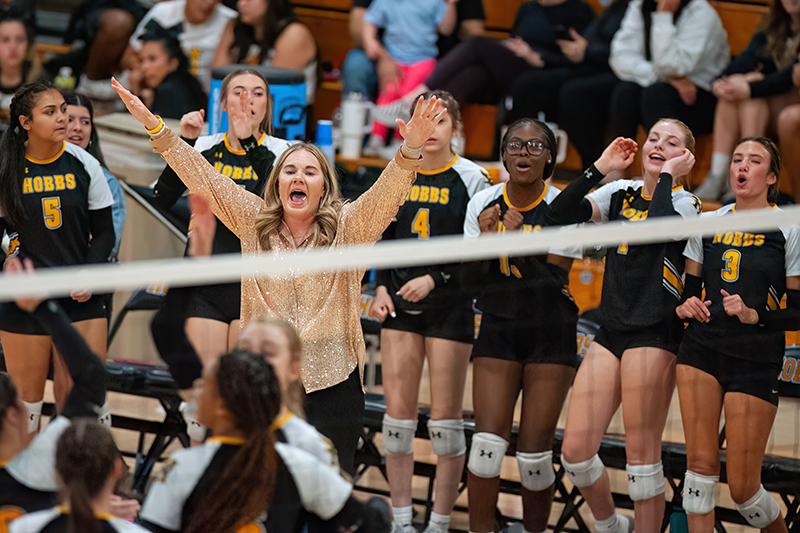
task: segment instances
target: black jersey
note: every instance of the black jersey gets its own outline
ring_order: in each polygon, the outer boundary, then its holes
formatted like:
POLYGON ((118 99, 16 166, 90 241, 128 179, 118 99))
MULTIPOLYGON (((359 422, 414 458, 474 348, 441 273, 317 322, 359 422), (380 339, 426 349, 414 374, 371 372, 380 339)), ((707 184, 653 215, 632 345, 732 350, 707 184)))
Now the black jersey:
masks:
MULTIPOLYGON (((438 236, 457 235, 462 233, 468 204, 473 195, 491 185, 487 170, 467 159, 456 156, 445 168, 431 171, 418 171, 416 180, 395 218, 383 235, 383 240, 404 239, 427 239, 438 236)), ((469 301, 459 286, 458 265, 427 265, 426 266, 396 269, 379 273, 378 283, 386 286, 392 296, 407 282, 415 278, 429 274, 444 278, 444 285, 439 285, 422 301, 415 303, 408 302, 399 297, 393 297, 396 308, 408 311, 420 311, 426 309, 448 307, 469 301)))
MULTIPOLYGON (((529 317, 537 313, 545 315, 552 298, 572 299, 563 281, 550 279, 554 274, 550 274, 546 267, 547 254, 534 257, 511 258, 506 256, 491 261, 486 279, 478 293, 476 307, 483 312, 506 318, 529 317), (530 261, 538 261, 541 267, 534 272, 529 267, 530 261), (549 283, 543 283, 542 276, 548 277, 549 283)), ((502 221, 511 204, 507 194, 506 184, 498 184, 478 193, 470 202, 464 224, 464 238, 476 238, 480 235, 479 214, 488 208, 499 204, 501 221, 498 228, 499 233, 507 231, 502 221)), ((545 184, 545 188, 539 198, 526 207, 513 207, 523 215, 522 233, 532 233, 547 225, 546 218, 549 212, 549 205, 558 195, 560 191, 545 184)), ((552 249, 549 253, 575 259, 583 257, 579 249, 552 249)))
POLYGON ((55 505, 58 488, 55 465, 57 442, 63 432, 71 424, 68 418, 58 417, 39 433, 26 449, 0 468, 0 531, 4 531, 5 524, 23 514, 50 508, 55 505))
POLYGON ((27 157, 25 172, 21 185, 25 218, 19 227, 11 229, 8 256, 19 254, 32 260, 36 268, 79 265, 86 263, 90 247, 90 228, 88 211, 106 208, 115 203, 101 166, 97 160, 81 148, 65 142, 59 154, 48 160, 37 160, 27 157))
MULTIPOLYGON (((338 514, 350 497, 352 486, 333 469, 323 464, 310 454, 278 441, 275 445, 278 457, 278 476, 272 503, 264 516, 257 520, 255 531, 269 531, 293 533, 302 531, 309 513, 325 521, 338 514)), ((214 484, 238 449, 241 441, 212 437, 202 445, 173 453, 161 479, 154 483, 146 499, 140 515, 143 522, 153 531, 182 531, 187 518, 208 493, 214 490, 214 484)))
MULTIPOLYGON (((69 516, 69 510, 60 506, 26 515, 12 523, 8 529, 9 533, 64 533, 68 532, 69 516)), ((103 533, 148 533, 148 531, 140 526, 108 514, 96 515, 97 529, 103 533)))
MULTIPOLYGON (((756 325, 742 324, 738 317, 726 315, 720 290, 740 295, 745 305, 756 310, 777 310, 786 290, 786 277, 800 275, 800 226, 794 225, 774 231, 760 232, 727 232, 704 238, 690 237, 684 253, 686 257, 703 265, 703 280, 706 292, 705 299, 712 302, 709 308, 711 315, 708 323, 691 322, 686 333, 694 340, 725 354, 747 360, 781 363, 786 342, 784 332, 767 330, 756 325)), ((713 212, 705 213, 703 217, 735 216, 734 205, 727 205, 713 212)))
MULTIPOLYGON (((684 269, 683 251, 686 241, 670 241, 672 242, 630 246, 623 244, 607 250, 605 271, 600 306, 603 326, 613 331, 631 331, 677 319, 674 310, 680 300, 683 289, 682 277, 684 269)), ((599 206, 603 221, 620 220, 635 222, 647 219, 651 198, 642 194, 643 180, 620 180, 607 184, 587 196, 599 206)), ((672 189, 672 201, 674 210, 684 218, 698 216, 703 209, 700 200, 679 186, 672 189)))

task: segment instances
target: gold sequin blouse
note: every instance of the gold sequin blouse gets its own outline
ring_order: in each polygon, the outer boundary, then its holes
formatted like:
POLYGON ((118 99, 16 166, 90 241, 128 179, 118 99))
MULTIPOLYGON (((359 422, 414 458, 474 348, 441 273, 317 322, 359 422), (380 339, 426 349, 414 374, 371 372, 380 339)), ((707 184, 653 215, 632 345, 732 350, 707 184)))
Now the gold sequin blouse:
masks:
MULTIPOLYGON (((296 327, 303 342, 302 381, 307 392, 324 389, 345 381, 357 366, 363 375, 365 348, 360 321, 361 281, 365 272, 357 270, 242 278, 241 325, 259 316, 277 316, 286 319, 296 327)), ((262 251, 255 227, 255 220, 263 205, 262 198, 245 190, 214 169, 203 156, 166 128, 150 141, 152 146, 176 172, 191 193, 200 194, 208 200, 214 214, 240 239, 243 254, 262 251)), ((407 160, 398 156, 388 164, 374 185, 354 202, 345 204, 339 215, 338 228, 333 246, 373 243, 377 241, 404 201, 420 167, 419 161, 407 160)), ((284 224, 284 231, 270 236, 270 247, 277 252, 296 250, 293 239, 284 224)))

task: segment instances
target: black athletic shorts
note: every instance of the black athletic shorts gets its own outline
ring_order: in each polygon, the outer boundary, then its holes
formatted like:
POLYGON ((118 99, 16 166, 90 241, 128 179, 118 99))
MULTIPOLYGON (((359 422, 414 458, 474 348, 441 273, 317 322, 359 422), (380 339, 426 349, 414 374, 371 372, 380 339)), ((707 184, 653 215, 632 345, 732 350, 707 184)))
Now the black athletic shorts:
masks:
POLYGON ((774 405, 778 405, 779 397, 778 389, 779 377, 782 367, 782 361, 780 357, 774 358, 774 362, 759 362, 743 359, 722 353, 711 347, 706 346, 687 336, 681 344, 676 364, 682 364, 696 368, 716 378, 722 388, 724 393, 735 392, 746 394, 762 399, 774 405))
MULTIPOLYGON (((2 302, 0 306, 0 330, 14 333, 30 335, 48 335, 37 319, 11 302, 2 302)), ((105 296, 101 294, 95 294, 87 301, 82 303, 74 300, 70 297, 55 299, 73 323, 91 319, 106 318, 105 296)))
POLYGON ((522 364, 559 364, 576 368, 578 363, 577 350, 577 308, 570 302, 570 306, 554 306, 551 318, 561 319, 542 321, 523 317, 509 319, 483 313, 479 334, 473 347, 472 357, 486 357, 510 361, 516 361, 522 364))
POLYGON ((601 325, 594 341, 612 352, 617 358, 621 360, 624 352, 629 349, 645 347, 652 347, 662 349, 677 355, 684 329, 683 323, 678 320, 668 322, 629 332, 611 331, 601 325))
POLYGON ((474 312, 471 305, 459 305, 457 306, 426 310, 419 313, 411 313, 397 309, 395 319, 388 314, 381 328, 415 333, 425 337, 437 338, 472 344, 474 339, 474 331, 475 325, 474 312))
POLYGON ((241 282, 220 284, 184 288, 185 293, 184 300, 186 307, 184 311, 186 318, 194 317, 211 319, 230 324, 233 320, 240 320, 241 304, 241 282))

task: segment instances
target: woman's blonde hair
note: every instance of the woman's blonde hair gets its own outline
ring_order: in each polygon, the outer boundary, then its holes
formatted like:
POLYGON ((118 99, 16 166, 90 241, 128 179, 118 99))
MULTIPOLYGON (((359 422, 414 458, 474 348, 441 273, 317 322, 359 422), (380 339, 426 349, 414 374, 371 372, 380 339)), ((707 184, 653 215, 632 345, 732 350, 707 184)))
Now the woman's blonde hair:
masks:
POLYGON ((310 143, 301 142, 293 145, 283 152, 276 162, 269 176, 263 192, 264 206, 261 211, 256 217, 255 227, 262 249, 268 252, 271 248, 270 237, 279 232, 283 221, 283 206, 279 192, 279 177, 288 157, 299 150, 305 150, 312 154, 318 161, 324 180, 324 188, 317 212, 314 226, 310 229, 312 233, 309 242, 310 247, 333 245, 338 227, 338 218, 342 207, 344 203, 341 197, 338 179, 335 169, 323 152, 316 146, 310 143))
MULTIPOLYGON (((262 326, 271 326, 281 330, 287 339, 291 356, 292 363, 301 363, 303 351, 300 337, 295 327, 285 319, 277 317, 261 316, 252 320, 250 324, 262 326)), ((303 387, 301 379, 287 384, 286 385, 284 401, 289 411, 299 416, 303 417, 303 387)))
POLYGON ((244 67, 236 70, 225 76, 222 83, 220 101, 222 108, 227 105, 228 90, 233 80, 238 77, 244 75, 252 75, 258 77, 264 83, 264 87, 266 91, 267 105, 265 115, 262 119, 259 127, 261 131, 271 135, 273 132, 272 113, 272 98, 269 92, 269 84, 267 79, 256 69, 248 67, 244 67))

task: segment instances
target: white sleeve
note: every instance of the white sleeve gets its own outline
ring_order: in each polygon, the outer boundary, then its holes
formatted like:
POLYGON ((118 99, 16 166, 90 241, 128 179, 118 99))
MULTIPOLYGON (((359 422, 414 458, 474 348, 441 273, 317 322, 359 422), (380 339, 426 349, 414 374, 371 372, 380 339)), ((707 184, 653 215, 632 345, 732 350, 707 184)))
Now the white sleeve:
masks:
POLYGON ((88 210, 97 210, 112 206, 114 203, 114 199, 102 168, 98 161, 87 153, 87 157, 83 159, 85 167, 90 176, 90 181, 88 195, 88 210))
POLYGON ((633 0, 628 6, 619 30, 615 33, 611 43, 609 62, 611 69, 621 80, 634 82, 646 88, 659 80, 653 62, 647 60, 644 55, 644 24, 641 10, 642 0, 633 0))
POLYGON ((27 448, 6 465, 6 470, 15 480, 29 488, 45 492, 55 492, 59 490, 55 467, 57 443, 61 435, 71 424, 70 420, 64 417, 56 417, 42 432, 38 434, 27 448))
POLYGON ((786 275, 787 277, 800 276, 800 226, 795 225, 790 227, 787 233, 785 247, 785 263, 786 275))
POLYGON ((691 194, 687 193, 678 198, 675 198, 675 192, 673 192, 673 205, 676 212, 683 218, 692 218, 698 216, 702 213, 702 203, 698 198, 691 194))
POLYGON ((625 187, 630 182, 626 180, 618 180, 605 185, 587 195, 586 197, 593 201, 598 206, 601 216, 601 221, 606 223, 609 219, 610 213, 609 214, 611 201, 613 194, 625 187))
POLYGON ((465 217, 463 234, 465 239, 473 239, 480 236, 480 227, 478 217, 483 208, 482 204, 482 200, 480 196, 474 196, 468 203, 465 217))
POLYGON ((687 258, 700 264, 703 264, 704 257, 702 237, 698 235, 694 235, 689 238, 684 250, 683 255, 687 258))
MULTIPOLYGON (((60 516, 61 512, 56 508, 53 508, 26 514, 18 518, 7 524, 8 529, 8 533, 39 533, 49 525, 53 521, 60 516)), ((7 525, 3 519, 4 525, 7 525)))
POLYGON ((352 485, 348 482, 336 471, 323 463, 307 452, 283 443, 276 443, 275 446, 292 477, 298 490, 304 509, 324 520, 329 520, 341 511, 352 494, 352 485))
POLYGON ((717 22, 713 17, 717 16, 712 7, 706 11, 701 8, 705 5, 694 2, 683 12, 679 26, 673 23, 673 13, 661 12, 652 13, 651 41, 652 63, 659 80, 684 77, 692 73, 708 48, 707 44, 716 34, 712 26, 717 22))

